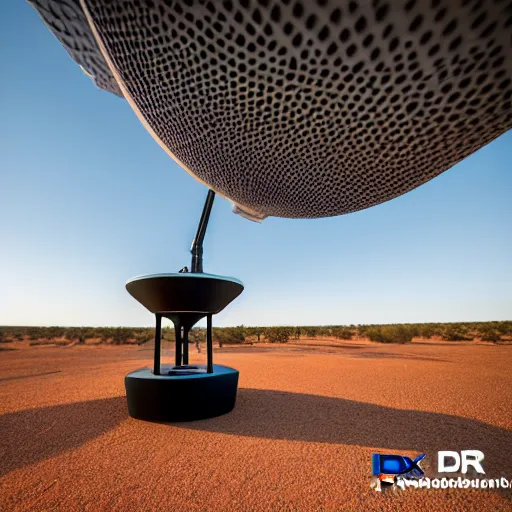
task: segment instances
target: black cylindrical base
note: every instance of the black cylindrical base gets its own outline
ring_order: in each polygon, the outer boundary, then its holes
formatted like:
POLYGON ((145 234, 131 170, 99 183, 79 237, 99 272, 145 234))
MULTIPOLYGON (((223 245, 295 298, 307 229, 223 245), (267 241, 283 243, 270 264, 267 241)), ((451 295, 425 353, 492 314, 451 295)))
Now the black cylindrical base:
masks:
MULTIPOLYGON (((129 413, 131 417, 144 420, 169 422, 190 421, 214 417, 230 412, 235 406, 239 371, 222 365, 214 365, 212 373, 200 373, 185 375, 167 375, 170 368, 162 367, 161 375, 156 375, 148 368, 137 370, 125 376, 125 383, 129 413)), ((206 369, 203 364, 197 366, 202 369, 206 369)))

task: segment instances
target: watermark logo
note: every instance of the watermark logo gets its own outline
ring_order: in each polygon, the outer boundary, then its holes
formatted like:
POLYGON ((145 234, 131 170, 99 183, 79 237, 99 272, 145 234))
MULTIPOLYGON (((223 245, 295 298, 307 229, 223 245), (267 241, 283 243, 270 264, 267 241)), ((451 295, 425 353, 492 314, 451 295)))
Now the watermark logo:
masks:
POLYGON ((461 473, 466 474, 470 465, 478 474, 485 474, 481 463, 484 459, 484 453, 478 450, 465 450, 460 453, 453 451, 438 451, 438 472, 455 473, 461 471, 461 473))
POLYGON ((486 474, 483 467, 484 453, 479 450, 464 450, 459 453, 455 451, 439 451, 437 455, 437 467, 438 473, 446 473, 450 474, 461 473, 465 477, 449 478, 445 477, 433 478, 426 477, 424 471, 419 464, 427 456, 423 453, 412 459, 406 456, 395 454, 372 454, 372 475, 371 488, 379 492, 389 489, 413 489, 430 488, 437 489, 458 488, 462 489, 473 488, 487 489, 512 487, 512 482, 504 477, 490 479, 477 476, 486 474), (477 478, 467 478, 468 471, 477 478))
POLYGON ((422 454, 418 456, 413 460, 406 456, 391 454, 372 454, 372 464, 373 488, 379 492, 383 487, 395 485, 399 476, 416 479, 424 476, 424 473, 420 466, 420 462, 424 459, 426 455, 422 454))

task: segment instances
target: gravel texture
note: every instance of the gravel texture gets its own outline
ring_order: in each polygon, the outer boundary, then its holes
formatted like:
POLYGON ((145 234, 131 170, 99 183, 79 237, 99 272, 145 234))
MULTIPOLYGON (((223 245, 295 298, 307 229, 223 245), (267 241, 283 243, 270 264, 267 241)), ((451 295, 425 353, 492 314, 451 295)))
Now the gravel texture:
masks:
MULTIPOLYGON (((422 466, 435 477, 437 450, 479 449, 485 453, 483 465, 488 479, 504 476, 512 480, 512 346, 459 343, 416 343, 400 346, 326 340, 303 340, 284 346, 255 345, 251 347, 215 349, 215 362, 240 369, 240 388, 234 412, 216 419, 180 424, 155 424, 129 418, 124 397, 124 374, 150 364, 152 347, 75 346, 22 349, 0 353, 0 510, 169 511, 352 511, 459 510, 512 511, 511 490, 414 490, 378 493, 370 489, 372 452, 428 455, 422 466)), ((192 362, 203 361, 204 356, 191 347, 192 362)))

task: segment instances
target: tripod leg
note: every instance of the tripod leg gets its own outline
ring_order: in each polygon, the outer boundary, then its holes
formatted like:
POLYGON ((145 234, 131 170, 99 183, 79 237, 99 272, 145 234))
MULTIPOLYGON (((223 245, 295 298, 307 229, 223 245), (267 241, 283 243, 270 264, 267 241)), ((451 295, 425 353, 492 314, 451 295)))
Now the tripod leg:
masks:
POLYGON ((175 366, 181 366, 182 364, 182 334, 181 336, 182 330, 180 323, 176 323, 175 326, 175 366))
POLYGON ((156 313, 155 339, 154 358, 154 364, 153 373, 156 375, 160 375, 161 350, 161 314, 156 313))
POLYGON ((207 344, 207 373, 213 373, 213 349, 212 326, 212 314, 207 314, 207 336, 206 340, 207 344))
POLYGON ((189 329, 185 328, 183 330, 183 364, 188 366, 189 362, 189 348, 188 339, 189 329))

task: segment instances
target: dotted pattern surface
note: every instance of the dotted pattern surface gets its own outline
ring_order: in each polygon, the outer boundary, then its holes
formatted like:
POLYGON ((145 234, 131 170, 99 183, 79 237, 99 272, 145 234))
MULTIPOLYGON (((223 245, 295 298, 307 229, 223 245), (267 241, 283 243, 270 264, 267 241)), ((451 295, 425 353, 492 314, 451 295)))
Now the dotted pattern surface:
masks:
POLYGON ((498 0, 318 1, 82 0, 82 5, 137 111, 172 155, 195 176, 240 206, 263 216, 302 218, 333 216, 360 210, 396 197, 432 179, 512 126, 512 3, 498 0))
POLYGON ((46 25, 55 35, 74 61, 81 66, 82 70, 94 81, 97 87, 122 97, 122 93, 107 64, 99 49, 81 6, 79 0, 28 0, 29 4, 37 11, 46 25))

